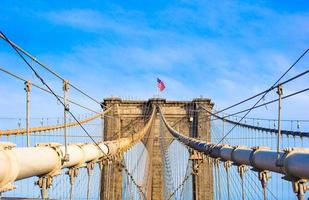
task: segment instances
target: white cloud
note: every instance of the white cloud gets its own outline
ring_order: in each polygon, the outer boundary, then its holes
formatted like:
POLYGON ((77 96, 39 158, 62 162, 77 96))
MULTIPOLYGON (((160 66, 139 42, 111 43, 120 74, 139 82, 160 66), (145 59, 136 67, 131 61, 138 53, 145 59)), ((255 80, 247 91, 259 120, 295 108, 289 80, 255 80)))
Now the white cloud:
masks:
POLYGON ((103 26, 104 25, 107 27, 111 26, 111 22, 108 20, 106 25, 106 21, 102 18, 101 14, 93 10, 86 10, 80 9, 78 10, 68 10, 64 11, 50 12, 46 14, 46 17, 50 20, 56 23, 67 25, 75 27, 89 30, 90 29, 97 29, 103 26))
MULTIPOLYGON (((114 12, 103 13, 93 9, 77 9, 54 11, 46 13, 40 13, 47 21, 57 25, 75 28, 99 36, 96 40, 83 45, 75 46, 65 53, 58 54, 42 53, 38 56, 46 63, 67 76, 72 82, 76 83, 98 99, 111 95, 118 96, 135 96, 139 98, 150 98, 155 92, 155 80, 158 75, 166 82, 167 88, 163 95, 170 99, 191 99, 200 95, 213 98, 216 104, 223 107, 269 87, 292 62, 308 40, 304 35, 309 31, 305 28, 296 30, 297 27, 307 27, 307 15, 283 14, 264 8, 244 5, 225 3, 219 5, 198 3, 194 5, 182 7, 170 7, 158 13, 152 18, 147 18, 142 14, 118 9, 114 12), (103 41, 104 36, 108 30, 116 34, 110 41, 103 41)), ((297 111, 289 112, 304 112, 301 106, 297 106, 297 111)), ((308 105, 306 101, 300 100, 303 107, 308 105)), ((86 102, 85 98, 77 97, 81 102, 86 102)), ((306 79, 298 85, 306 85, 306 79)), ((62 88, 59 82, 57 87, 62 88)))

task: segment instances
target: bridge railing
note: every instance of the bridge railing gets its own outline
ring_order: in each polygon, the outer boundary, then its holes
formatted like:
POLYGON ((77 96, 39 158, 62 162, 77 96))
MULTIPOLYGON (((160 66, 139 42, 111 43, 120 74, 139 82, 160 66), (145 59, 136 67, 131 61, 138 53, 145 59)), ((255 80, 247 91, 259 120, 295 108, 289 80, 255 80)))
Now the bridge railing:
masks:
POLYGON ((208 156, 214 160, 213 162, 217 165, 221 162, 227 167, 233 165, 237 166, 237 170, 241 178, 242 192, 242 197, 244 200, 244 177, 248 167, 252 167, 251 169, 258 172, 264 191, 264 197, 266 194, 266 186, 269 179, 269 172, 273 172, 283 174, 285 179, 291 182, 295 193, 296 193, 299 199, 303 199, 305 192, 307 189, 307 181, 309 177, 309 149, 303 148, 288 148, 283 151, 278 152, 273 150, 269 147, 258 146, 254 147, 242 146, 233 146, 225 144, 209 143, 193 138, 188 137, 174 130, 166 121, 161 111, 160 110, 160 115, 170 133, 178 140, 184 144, 195 150, 208 156))
MULTIPOLYGON (((218 117, 214 114, 211 118, 211 128, 212 142, 216 144, 219 143, 220 145, 227 144, 234 146, 260 147, 264 148, 266 147, 270 149, 276 150, 278 138, 277 136, 278 128, 278 121, 274 119, 246 118, 243 119, 241 124, 237 125, 238 120, 242 117, 236 116, 230 117, 223 119, 225 115, 218 117), (236 126, 230 134, 223 140, 221 140, 223 136, 227 134, 236 124, 236 126)), ((283 130, 283 133, 280 138, 281 143, 279 148, 282 150, 290 150, 293 148, 300 150, 299 148, 309 148, 309 139, 306 130, 308 130, 309 124, 308 120, 281 120, 281 126, 283 130)), ((296 190, 291 187, 291 179, 288 178, 279 173, 269 173, 267 183, 267 187, 266 189, 268 194, 267 199, 294 199, 296 190)), ((246 178, 252 182, 259 181, 259 174, 249 169, 246 173, 246 178)), ((248 187, 251 188, 255 188, 256 192, 253 193, 264 194, 259 183, 254 187, 248 187)), ((223 164, 216 166, 221 174, 226 174, 226 169, 223 164)), ((225 182, 221 180, 222 188, 226 188, 226 180, 225 182)), ((304 196, 307 198, 309 195, 307 192, 304 196)), ((247 189, 247 193, 250 194, 250 189, 247 189)), ((302 149, 304 153, 307 149, 302 149)), ((213 113, 217 113, 214 110, 213 113)), ((238 180, 236 176, 235 180, 238 180)))
POLYGON ((7 142, 1 143, 1 147, 0 156, 2 165, 0 171, 0 189, 1 193, 14 189, 15 189, 13 182, 35 176, 40 177, 37 183, 41 190, 41 194, 43 198, 47 198, 48 194, 48 189, 52 186, 53 178, 61 174, 62 169, 67 168, 67 172, 71 185, 73 185, 78 174, 80 168, 86 168, 88 173, 92 172, 96 163, 102 165, 104 160, 108 160, 112 157, 117 156, 122 152, 124 152, 128 150, 143 138, 150 129, 155 115, 154 108, 148 121, 142 129, 135 134, 112 141, 96 143, 74 143, 70 144, 66 147, 56 143, 50 142, 37 144, 36 147, 15 147, 15 144, 7 142), (65 160, 65 148, 69 157, 65 160))

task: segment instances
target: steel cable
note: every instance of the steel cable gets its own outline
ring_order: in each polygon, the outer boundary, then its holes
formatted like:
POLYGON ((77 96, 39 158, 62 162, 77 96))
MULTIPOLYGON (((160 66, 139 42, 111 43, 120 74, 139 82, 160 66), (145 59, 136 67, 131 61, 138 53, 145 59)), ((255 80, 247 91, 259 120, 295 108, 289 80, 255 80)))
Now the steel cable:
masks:
MULTIPOLYGON (((63 106, 65 109, 66 107, 66 106, 54 92, 50 87, 44 80, 30 64, 19 51, 10 41, 3 33, 1 30, 0 33, 16 52, 26 64, 33 72, 37 78, 41 81, 43 85, 45 85, 48 89, 56 98, 63 106)), ((100 147, 98 144, 92 137, 84 127, 70 110, 68 110, 68 112, 79 125, 82 129, 88 136, 92 141, 100 150, 103 154, 104 156, 105 154, 105 153, 100 147)))
MULTIPOLYGON (((268 92, 274 89, 280 85, 277 85, 277 84, 299 61, 308 53, 309 49, 306 49, 301 55, 289 68, 275 83, 275 84, 268 89, 255 95, 248 98, 237 103, 227 107, 217 112, 216 114, 220 113, 234 107, 239 105, 243 103, 253 99, 261 95, 265 96, 268 92)), ((289 82, 303 75, 308 73, 309 71, 309 70, 306 71, 282 83, 281 84, 281 85, 289 82)))
MULTIPOLYGON (((41 62, 36 58, 26 51, 12 41, 7 38, 1 30, 0 33, 0 38, 4 39, 10 45, 15 49, 21 52, 28 57, 33 61, 38 64, 45 69, 63 81, 67 80, 65 79, 58 74, 49 67, 44 64, 41 62)), ((80 92, 82 94, 98 104, 103 108, 104 107, 101 102, 100 102, 94 98, 87 94, 76 86, 69 82, 69 85, 73 88, 80 92)))

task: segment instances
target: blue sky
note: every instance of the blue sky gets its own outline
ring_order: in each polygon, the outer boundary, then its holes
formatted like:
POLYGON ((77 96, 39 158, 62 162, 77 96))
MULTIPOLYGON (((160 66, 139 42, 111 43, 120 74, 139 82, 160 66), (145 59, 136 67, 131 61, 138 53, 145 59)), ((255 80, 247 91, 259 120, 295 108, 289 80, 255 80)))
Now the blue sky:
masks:
MULTIPOLYGON (((119 96, 124 98, 145 99, 151 98, 155 93, 156 78, 160 77, 166 84, 166 90, 160 95, 168 99, 190 100, 200 96, 212 98, 218 108, 223 108, 270 86, 309 45, 309 3, 305 1, 224 1, 196 1, 192 0, 174 1, 81 1, 25 1, 3 0, 0 7, 0 19, 1 29, 7 36, 65 77, 98 99, 110 96, 119 96)), ((23 84, 0 73, 0 89, 4 95, 0 98, 1 116, 19 117, 24 115, 24 97, 23 84)), ((38 82, 12 50, 2 41, 0 45, 0 65, 5 68, 33 81, 38 82)), ((57 115, 62 112, 60 105, 49 96, 33 90, 32 99, 33 116, 57 115)), ((307 112, 309 97, 307 93, 286 101, 283 110, 284 118, 308 118, 307 112)), ((309 82, 308 76, 284 88, 285 94, 307 87, 309 82)), ((275 117, 276 106, 270 107, 254 111, 251 116, 275 117)), ((61 82, 40 69, 40 72, 59 94, 61 92, 61 82)), ((309 55, 290 72, 287 78, 308 69, 309 55)), ((93 108, 98 108, 94 103, 71 91, 72 98, 93 108)), ((273 91, 266 99, 266 101, 276 97, 273 91)), ((255 102, 242 106, 247 107, 255 102)))

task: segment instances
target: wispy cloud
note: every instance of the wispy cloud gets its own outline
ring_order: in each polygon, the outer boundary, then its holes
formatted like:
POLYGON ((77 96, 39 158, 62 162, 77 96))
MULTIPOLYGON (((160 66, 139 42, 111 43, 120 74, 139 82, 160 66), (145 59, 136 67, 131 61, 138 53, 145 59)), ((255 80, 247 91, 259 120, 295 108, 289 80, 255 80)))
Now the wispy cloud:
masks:
MULTIPOLYGON (((264 7, 258 4, 252 5, 245 3, 233 3, 226 1, 219 4, 208 2, 183 2, 178 5, 169 5, 165 9, 148 13, 141 11, 123 9, 120 5, 113 10, 102 10, 98 8, 86 9, 63 9, 37 13, 38 17, 43 18, 44 23, 53 25, 58 29, 72 29, 77 30, 76 40, 80 40, 78 33, 86 34, 92 40, 70 47, 66 52, 40 52, 38 56, 47 63, 72 81, 91 93, 99 99, 109 95, 120 96, 134 96, 140 98, 149 98, 155 93, 155 79, 158 75, 166 82, 167 88, 163 95, 170 99, 191 99, 201 95, 211 97, 219 106, 223 107, 268 87, 293 61, 308 43, 308 15, 304 13, 281 13, 273 9, 264 7)), ((302 71, 306 66, 302 63, 299 68, 293 72, 302 71)), ((307 83, 304 81, 299 85, 307 83)))
POLYGON ((113 13, 109 12, 105 14, 94 9, 73 9, 69 10, 64 10, 52 11, 45 13, 40 13, 39 15, 53 23, 60 25, 67 26, 74 28, 79 29, 86 32, 91 32, 99 34, 104 34, 108 32, 111 32, 115 34, 128 35, 135 35, 152 34, 150 29, 147 28, 143 22, 142 18, 140 18, 139 14, 133 14, 117 9, 117 12, 113 13), (128 17, 137 19, 132 21, 127 19, 128 17))
POLYGON ((104 20, 101 14, 93 10, 85 10, 79 9, 81 10, 75 10, 57 11, 53 11, 46 14, 46 18, 50 20, 55 23, 59 24, 68 25, 73 27, 80 28, 86 30, 96 30, 103 27, 103 26, 110 27, 112 26, 110 21, 104 20))

